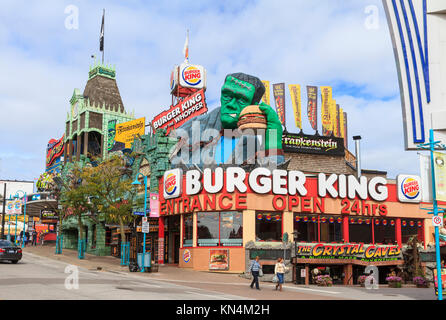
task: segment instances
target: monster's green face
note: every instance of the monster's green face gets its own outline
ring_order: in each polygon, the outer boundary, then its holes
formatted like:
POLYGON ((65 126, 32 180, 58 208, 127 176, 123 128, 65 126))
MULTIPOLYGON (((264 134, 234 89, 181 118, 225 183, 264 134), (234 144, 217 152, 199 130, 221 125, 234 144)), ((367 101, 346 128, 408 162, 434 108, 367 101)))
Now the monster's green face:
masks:
POLYGON ((244 81, 238 79, 231 76, 228 76, 222 88, 221 93, 221 117, 222 127, 226 129, 236 129, 240 113, 245 107, 252 104, 253 96, 254 98, 255 89, 254 85, 244 81))

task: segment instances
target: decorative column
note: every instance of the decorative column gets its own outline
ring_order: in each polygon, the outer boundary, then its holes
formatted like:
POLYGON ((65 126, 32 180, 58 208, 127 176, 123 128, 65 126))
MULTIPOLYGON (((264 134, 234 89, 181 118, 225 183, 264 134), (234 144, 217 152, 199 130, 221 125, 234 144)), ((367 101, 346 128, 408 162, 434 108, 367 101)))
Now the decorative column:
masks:
POLYGON ((180 216, 180 248, 184 247, 183 246, 184 232, 184 216, 182 213, 180 216))
POLYGON ((309 285, 310 269, 308 264, 305 264, 305 285, 307 286, 309 285))
POLYGON ((401 222, 401 218, 397 218, 396 221, 395 228, 395 232, 397 243, 400 248, 402 247, 402 237, 401 222))
POLYGON ((88 156, 88 136, 89 134, 86 130, 84 133, 84 147, 83 154, 86 156, 88 156))
POLYGON ((164 265, 164 222, 165 217, 161 217, 160 215, 159 220, 159 233, 158 238, 159 236, 158 243, 158 264, 160 265, 164 265))
POLYGON ((346 264, 348 265, 344 265, 344 273, 345 275, 343 280, 343 284, 346 285, 352 285, 353 283, 353 279, 352 275, 353 273, 352 264, 346 264))
POLYGON ((80 134, 77 135, 76 152, 76 161, 79 161, 80 160, 81 144, 81 138, 80 134))
POLYGON ((197 212, 193 212, 193 247, 197 247, 197 237, 198 239, 197 230, 197 212))
POLYGON ((348 243, 349 241, 349 217, 348 215, 344 215, 342 218, 343 235, 344 243, 348 243))

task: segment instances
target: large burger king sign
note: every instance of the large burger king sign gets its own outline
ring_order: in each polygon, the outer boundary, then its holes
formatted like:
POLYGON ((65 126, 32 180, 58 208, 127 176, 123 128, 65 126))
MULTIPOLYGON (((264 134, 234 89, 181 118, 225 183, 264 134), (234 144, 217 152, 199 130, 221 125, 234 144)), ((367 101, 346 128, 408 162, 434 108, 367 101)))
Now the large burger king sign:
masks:
POLYGON ((192 88, 201 89, 206 87, 206 72, 203 67, 198 65, 182 64, 180 67, 180 86, 187 88, 192 88))
POLYGON ((397 179, 398 185, 398 197, 399 201, 404 202, 414 202, 419 203, 421 200, 421 180, 419 176, 411 175, 398 175, 397 179))

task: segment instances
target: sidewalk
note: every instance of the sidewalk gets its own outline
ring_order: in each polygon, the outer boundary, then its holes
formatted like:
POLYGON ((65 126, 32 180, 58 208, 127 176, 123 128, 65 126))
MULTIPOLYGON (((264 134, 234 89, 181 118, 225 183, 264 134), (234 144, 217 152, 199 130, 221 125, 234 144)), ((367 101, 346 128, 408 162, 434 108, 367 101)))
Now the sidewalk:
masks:
POLYGON ((322 289, 299 286, 292 284, 285 284, 282 292, 274 291, 274 284, 270 282, 260 282, 261 291, 248 287, 252 280, 240 277, 238 274, 233 274, 191 270, 191 269, 180 268, 174 265, 169 265, 159 266, 159 272, 150 273, 134 272, 130 272, 128 266, 120 266, 120 259, 111 256, 101 257, 89 254, 85 254, 85 259, 78 259, 78 254, 76 250, 63 249, 63 254, 55 255, 55 245, 47 245, 34 247, 28 246, 23 249, 24 255, 29 254, 35 255, 59 261, 97 272, 108 272, 137 277, 142 277, 159 281, 167 281, 179 285, 229 294, 244 297, 248 299, 273 300, 319 300, 344 299, 335 288, 322 289))
POLYGON ((82 267, 89 270, 100 271, 126 273, 130 274, 156 278, 158 280, 164 279, 169 280, 187 281, 198 280, 201 282, 219 282, 224 283, 231 282, 248 283, 249 280, 241 278, 238 274, 226 274, 214 272, 198 271, 178 267, 174 265, 169 265, 159 266, 159 271, 151 273, 134 272, 130 272, 128 266, 120 266, 120 259, 112 256, 97 256, 85 253, 85 259, 78 259, 78 254, 77 250, 64 249, 62 254, 55 254, 55 245, 49 245, 41 246, 39 245, 35 247, 28 246, 23 249, 24 253, 28 253, 56 260, 82 267))

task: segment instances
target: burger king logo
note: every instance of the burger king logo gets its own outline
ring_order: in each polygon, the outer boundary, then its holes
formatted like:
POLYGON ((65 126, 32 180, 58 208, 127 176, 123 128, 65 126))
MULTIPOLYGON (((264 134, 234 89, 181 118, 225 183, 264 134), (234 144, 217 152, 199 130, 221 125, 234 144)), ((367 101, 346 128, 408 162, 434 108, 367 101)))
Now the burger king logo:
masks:
POLYGON ((419 183, 416 179, 410 178, 405 178, 401 184, 401 190, 404 196, 409 199, 414 199, 419 195, 420 191, 420 187, 419 183))
POLYGON ((189 262, 191 258, 191 254, 190 250, 186 249, 185 251, 184 249, 183 256, 183 260, 186 264, 187 263, 189 262))
POLYGON ((404 202, 421 202, 421 181, 420 177, 412 175, 398 175, 398 197, 399 201, 404 202))
POLYGON ((163 189, 164 193, 164 197, 168 199, 178 197, 181 193, 182 172, 181 169, 175 169, 167 171, 166 171, 164 175, 164 187, 163 189))
POLYGON ((165 184, 165 190, 168 195, 173 195, 175 192, 177 188, 177 184, 176 177, 174 174, 170 174, 166 177, 165 184))
POLYGON ((185 67, 182 72, 182 77, 185 83, 191 86, 195 86, 199 85, 202 81, 202 73, 200 69, 194 66, 190 65, 190 66, 185 67))

